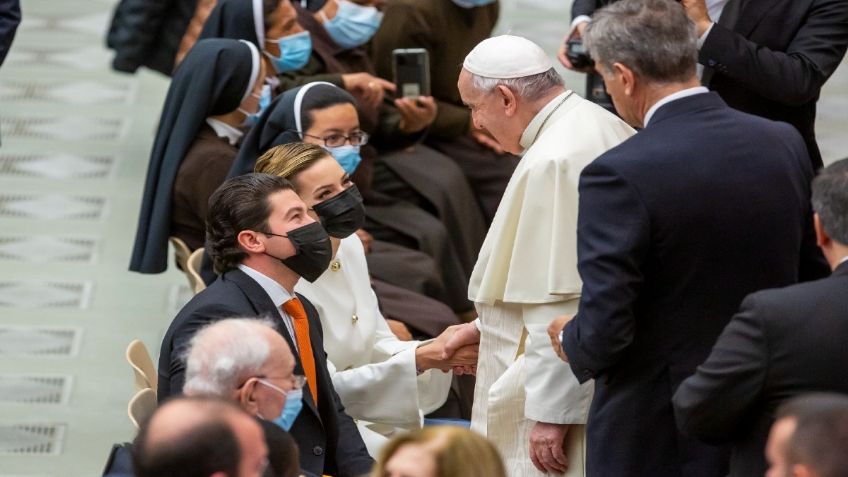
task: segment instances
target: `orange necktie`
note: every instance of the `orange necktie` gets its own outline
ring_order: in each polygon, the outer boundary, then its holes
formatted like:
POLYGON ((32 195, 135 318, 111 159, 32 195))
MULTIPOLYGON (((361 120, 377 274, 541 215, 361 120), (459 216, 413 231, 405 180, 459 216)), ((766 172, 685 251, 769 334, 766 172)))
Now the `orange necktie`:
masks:
POLYGON ((317 393, 316 370, 314 357, 309 334, 309 324, 307 316, 303 306, 298 298, 293 298, 282 305, 283 309, 292 319, 295 332, 295 336, 302 366, 315 404, 317 405, 317 393))

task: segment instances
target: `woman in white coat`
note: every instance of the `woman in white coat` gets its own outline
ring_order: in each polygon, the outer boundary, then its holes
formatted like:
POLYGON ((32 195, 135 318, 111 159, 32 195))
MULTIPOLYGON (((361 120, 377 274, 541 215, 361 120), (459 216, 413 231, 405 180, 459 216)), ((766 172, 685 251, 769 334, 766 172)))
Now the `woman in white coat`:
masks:
MULTIPOLYGON (((443 344, 451 330, 433 340, 425 342, 399 340, 390 330, 380 311, 376 297, 371 287, 363 246, 355 232, 362 224, 364 213, 360 195, 348 175, 328 151, 314 144, 291 143, 269 149, 256 163, 255 171, 278 175, 289 179, 315 218, 321 220, 333 243, 335 255, 328 270, 314 283, 301 280, 295 289, 309 299, 318 310, 323 328, 323 338, 334 385, 349 415, 356 419, 370 452, 375 456, 386 439, 399 429, 413 429, 421 426, 423 415, 440 407, 447 397, 452 377, 450 370, 453 366, 472 365, 476 363, 476 347, 461 350, 448 361, 442 360, 443 344)), ((348 136, 357 132, 343 131, 348 136)))

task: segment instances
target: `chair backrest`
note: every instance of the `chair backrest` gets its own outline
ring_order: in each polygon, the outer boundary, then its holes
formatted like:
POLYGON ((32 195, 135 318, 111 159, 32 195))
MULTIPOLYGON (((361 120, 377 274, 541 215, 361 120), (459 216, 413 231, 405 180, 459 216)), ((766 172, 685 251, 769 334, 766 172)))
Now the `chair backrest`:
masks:
POLYGON ((150 388, 146 388, 137 392, 129 401, 127 410, 129 418, 137 429, 153 414, 157 406, 157 399, 156 392, 150 388))
POLYGON ((187 244, 181 239, 172 235, 169 239, 170 242, 174 248, 174 252, 175 258, 176 263, 181 270, 186 271, 187 269, 187 262, 190 255, 191 251, 187 244))
POLYGON ((196 294, 206 288, 206 285, 200 274, 205 248, 199 248, 190 254, 187 261, 186 274, 188 278, 190 286, 194 293, 196 294))
POLYGON ((149 388, 156 392, 158 388, 158 375, 147 348, 141 340, 136 339, 130 342, 126 350, 126 358, 133 370, 135 386, 136 391, 140 391, 146 388, 149 388))

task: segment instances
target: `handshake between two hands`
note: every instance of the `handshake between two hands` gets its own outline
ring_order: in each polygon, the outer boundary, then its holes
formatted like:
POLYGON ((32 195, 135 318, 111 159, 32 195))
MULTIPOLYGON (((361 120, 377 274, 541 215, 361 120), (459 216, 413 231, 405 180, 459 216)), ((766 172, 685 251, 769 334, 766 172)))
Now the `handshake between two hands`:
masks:
POLYGON ((416 364, 419 370, 436 369, 443 371, 452 371, 458 375, 476 373, 480 336, 479 329, 472 323, 450 326, 444 332, 434 339, 420 346, 416 351, 416 364))
MULTIPOLYGON (((440 335, 434 339, 420 346, 416 351, 416 365, 419 370, 438 369, 445 371, 453 370, 454 374, 476 374, 480 337, 480 332, 474 322, 449 327, 440 335)), ((562 315, 553 320, 547 329, 552 347, 559 358, 568 363, 568 358, 564 352, 560 340, 560 333, 567 323, 573 319, 573 315, 562 315)))

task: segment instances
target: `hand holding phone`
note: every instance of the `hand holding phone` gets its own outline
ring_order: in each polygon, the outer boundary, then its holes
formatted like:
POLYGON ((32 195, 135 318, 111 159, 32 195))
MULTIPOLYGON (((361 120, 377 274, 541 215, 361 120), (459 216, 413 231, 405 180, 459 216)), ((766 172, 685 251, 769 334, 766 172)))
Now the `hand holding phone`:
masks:
POLYGON ((393 50, 393 68, 396 87, 396 93, 399 98, 414 98, 430 95, 430 78, 429 55, 426 49, 418 48, 412 49, 397 49, 393 50))

